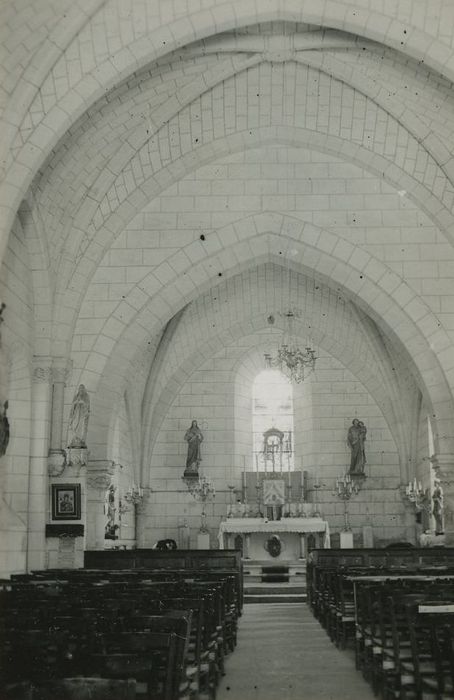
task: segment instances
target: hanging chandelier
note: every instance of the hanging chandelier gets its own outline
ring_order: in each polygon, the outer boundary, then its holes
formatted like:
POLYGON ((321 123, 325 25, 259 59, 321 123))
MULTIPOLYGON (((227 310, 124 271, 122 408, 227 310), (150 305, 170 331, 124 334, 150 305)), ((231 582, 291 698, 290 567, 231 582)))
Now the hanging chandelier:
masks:
POLYGON ((277 368, 291 381, 297 383, 301 383, 307 375, 314 371, 316 359, 315 351, 311 347, 307 347, 303 350, 299 347, 297 339, 293 332, 293 321, 296 314, 290 310, 283 314, 286 320, 287 327, 283 334, 282 341, 278 347, 277 355, 273 357, 270 353, 265 353, 265 364, 267 368, 277 368))

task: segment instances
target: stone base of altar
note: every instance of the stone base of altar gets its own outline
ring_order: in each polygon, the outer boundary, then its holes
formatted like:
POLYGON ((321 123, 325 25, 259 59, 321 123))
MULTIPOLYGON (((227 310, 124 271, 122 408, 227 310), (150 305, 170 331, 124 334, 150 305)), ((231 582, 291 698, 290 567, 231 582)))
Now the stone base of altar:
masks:
POLYGON ((320 518, 291 518, 274 521, 258 518, 231 518, 220 523, 218 538, 221 549, 226 548, 241 548, 244 560, 265 560, 278 566, 287 563, 305 559, 308 549, 329 547, 329 530, 328 523, 320 518))

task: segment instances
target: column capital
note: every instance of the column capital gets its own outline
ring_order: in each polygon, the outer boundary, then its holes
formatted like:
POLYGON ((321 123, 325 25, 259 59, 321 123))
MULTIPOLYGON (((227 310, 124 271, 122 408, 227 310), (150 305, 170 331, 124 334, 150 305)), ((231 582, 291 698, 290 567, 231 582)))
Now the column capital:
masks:
POLYGON ((66 357, 53 357, 52 360, 52 379, 54 383, 62 383, 66 384, 70 376, 72 369, 73 364, 72 360, 66 357))
POLYGON ((91 489, 103 491, 107 490, 111 483, 115 468, 113 462, 109 460, 99 460, 95 461, 89 462, 87 470, 87 484, 91 489))
POLYGON ((72 360, 66 357, 54 357, 47 355, 35 355, 33 358, 33 381, 42 383, 59 382, 66 383, 70 375, 72 368, 72 360))
POLYGON ((33 373, 32 378, 34 383, 44 383, 49 384, 52 379, 52 357, 48 356, 38 356, 34 355, 32 361, 33 369, 33 373))

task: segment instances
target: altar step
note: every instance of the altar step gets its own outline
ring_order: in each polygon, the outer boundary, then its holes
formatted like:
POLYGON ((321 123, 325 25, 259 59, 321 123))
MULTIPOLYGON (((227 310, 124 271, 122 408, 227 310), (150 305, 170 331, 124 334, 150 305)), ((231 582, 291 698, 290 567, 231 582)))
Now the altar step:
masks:
POLYGON ((290 575, 288 566, 262 566, 261 577, 261 581, 264 583, 288 583, 290 575))
POLYGON ((279 584, 273 583, 257 583, 259 584, 245 585, 244 592, 244 600, 245 604, 250 603, 302 603, 306 601, 306 586, 290 583, 283 583, 279 584))
POLYGON ((258 583, 284 583, 297 584, 304 587, 306 583, 306 564, 305 560, 290 561, 280 564, 271 564, 269 560, 253 560, 243 559, 243 569, 245 586, 254 585, 258 583))

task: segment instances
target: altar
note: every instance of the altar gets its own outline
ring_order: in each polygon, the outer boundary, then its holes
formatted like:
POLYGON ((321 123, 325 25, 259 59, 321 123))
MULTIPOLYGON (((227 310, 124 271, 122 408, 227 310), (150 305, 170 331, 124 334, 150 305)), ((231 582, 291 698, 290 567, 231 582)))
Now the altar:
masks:
POLYGON ((242 545, 244 559, 266 559, 279 562, 305 558, 307 550, 308 536, 314 537, 314 548, 330 548, 329 526, 327 522, 318 517, 305 517, 303 518, 286 518, 270 521, 264 518, 230 518, 220 523, 218 536, 220 549, 237 548, 238 544, 242 545), (278 545, 279 553, 274 552, 269 543, 274 539, 278 545))

